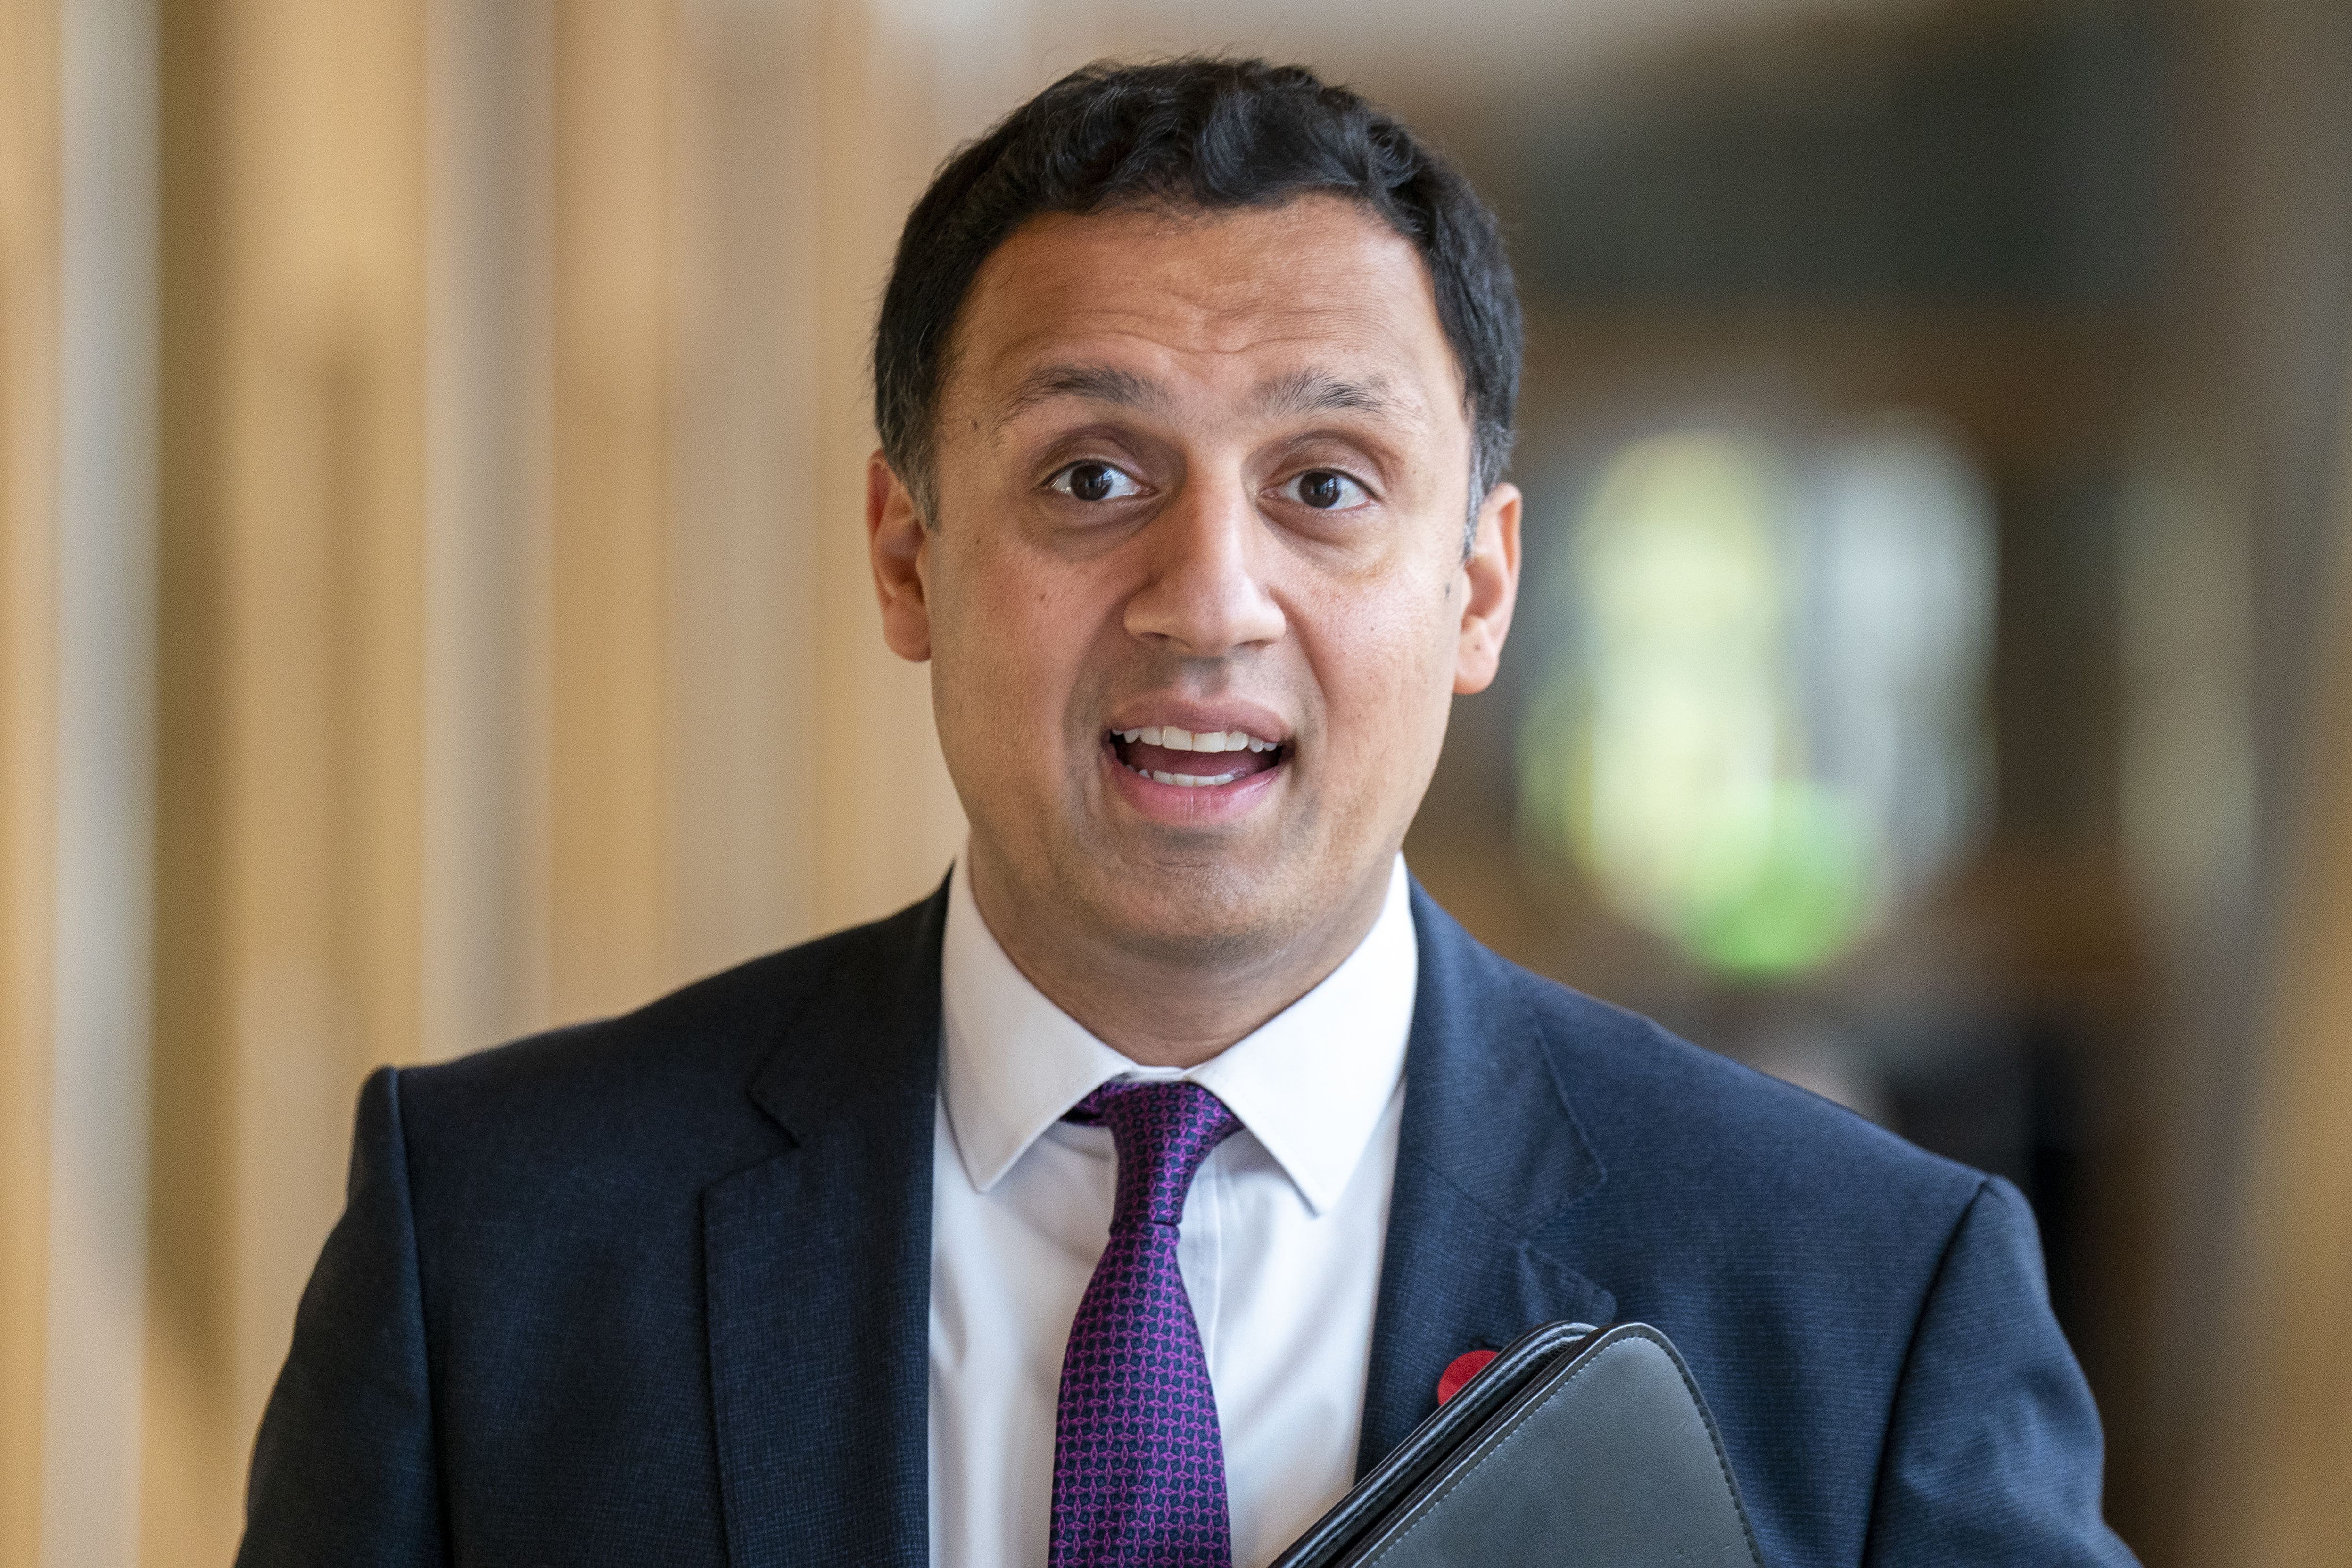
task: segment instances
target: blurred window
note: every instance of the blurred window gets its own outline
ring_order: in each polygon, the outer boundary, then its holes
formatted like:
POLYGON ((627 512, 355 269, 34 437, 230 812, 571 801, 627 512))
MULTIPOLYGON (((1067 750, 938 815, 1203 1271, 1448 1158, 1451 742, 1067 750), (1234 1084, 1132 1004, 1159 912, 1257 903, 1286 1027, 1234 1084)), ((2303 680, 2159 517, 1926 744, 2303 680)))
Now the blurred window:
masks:
POLYGON ((1925 885, 1968 847, 1982 817, 1987 765, 1986 675, 1992 604, 1993 527, 1984 483, 1950 442, 1918 422, 1891 421, 1798 450, 1743 433, 1692 430, 1645 437, 1607 460, 1574 527, 1571 565, 1539 611, 1565 617, 1576 634, 1532 706, 1520 736, 1523 818, 1535 834, 1575 858, 1623 915, 1674 940, 1710 968, 1760 977, 1802 972, 1840 953, 1904 895, 1925 885))

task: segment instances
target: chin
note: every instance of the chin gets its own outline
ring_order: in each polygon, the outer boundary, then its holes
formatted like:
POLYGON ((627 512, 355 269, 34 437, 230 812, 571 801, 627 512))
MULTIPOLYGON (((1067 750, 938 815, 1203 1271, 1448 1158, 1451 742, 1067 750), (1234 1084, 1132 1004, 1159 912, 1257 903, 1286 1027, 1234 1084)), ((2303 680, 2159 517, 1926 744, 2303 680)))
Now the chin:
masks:
POLYGON ((1256 874, 1213 864, 1159 868, 1140 879, 1123 876, 1097 877, 1096 915, 1105 931, 1116 933, 1122 945, 1163 960, 1219 968, 1286 944, 1307 922, 1297 895, 1302 879, 1256 874))

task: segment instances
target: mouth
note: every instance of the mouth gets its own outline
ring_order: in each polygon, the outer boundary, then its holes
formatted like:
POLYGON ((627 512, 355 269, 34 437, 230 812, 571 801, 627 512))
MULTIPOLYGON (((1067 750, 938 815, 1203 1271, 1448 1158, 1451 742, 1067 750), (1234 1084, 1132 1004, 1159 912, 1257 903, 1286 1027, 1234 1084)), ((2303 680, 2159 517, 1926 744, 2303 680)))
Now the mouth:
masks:
POLYGON ((1108 731, 1105 741, 1118 766, 1156 784, 1184 789, 1214 790, 1236 787, 1280 767, 1290 759, 1291 744, 1235 730, 1194 732, 1170 726, 1152 726, 1108 731))

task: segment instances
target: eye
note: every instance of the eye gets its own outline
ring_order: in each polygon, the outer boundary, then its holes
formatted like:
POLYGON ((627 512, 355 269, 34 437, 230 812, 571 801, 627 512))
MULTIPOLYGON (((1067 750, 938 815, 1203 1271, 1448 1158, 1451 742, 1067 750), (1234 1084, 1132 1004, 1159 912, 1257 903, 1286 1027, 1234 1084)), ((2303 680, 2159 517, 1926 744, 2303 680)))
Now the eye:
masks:
POLYGON ((1122 470, 1106 462, 1088 460, 1071 464, 1054 474, 1047 481, 1048 488, 1084 502, 1098 502, 1129 499, 1144 494, 1144 486, 1122 470))
POLYGON ((1328 469, 1308 469, 1282 484, 1278 493, 1312 510, 1331 510, 1350 509, 1366 503, 1370 499, 1361 484, 1343 473, 1328 469))

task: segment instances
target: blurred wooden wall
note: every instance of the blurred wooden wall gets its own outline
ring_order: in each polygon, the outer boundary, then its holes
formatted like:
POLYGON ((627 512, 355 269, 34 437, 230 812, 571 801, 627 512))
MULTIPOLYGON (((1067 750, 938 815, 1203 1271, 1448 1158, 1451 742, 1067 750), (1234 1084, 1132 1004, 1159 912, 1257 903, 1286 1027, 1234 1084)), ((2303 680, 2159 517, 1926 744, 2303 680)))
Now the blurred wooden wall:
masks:
POLYGON ((49 1093, 53 749, 52 587, 54 566, 58 232, 58 42, 55 0, 0 0, 0 1564, 30 1564, 37 1548, 41 1473, 49 1093))
POLYGON ((2308 732, 2294 808, 2294 845, 2266 991, 2265 1029, 2250 1046, 2248 1166, 2235 1190, 2242 1218, 2228 1249, 2231 1289, 2213 1326, 2221 1349, 2218 1419, 2200 1457, 2191 1561, 2234 1568, 2292 1564, 2335 1568, 2352 1563, 2352 406, 2347 406, 2329 504, 2338 522, 2323 582, 2327 622, 2323 661, 2312 684, 2308 732))
MULTIPOLYGON (((860 4, 677 0, 163 0, 152 14, 158 121, 152 1025, 142 1074, 121 1102, 149 1126, 145 1182, 143 1344, 119 1359, 139 1398, 115 1487, 145 1563, 220 1563, 234 1551, 251 1436, 317 1247, 340 1208, 353 1094, 371 1066, 446 1057, 559 1021, 628 1007, 694 975, 923 896, 941 875, 963 829, 932 738, 926 676, 883 648, 863 557, 864 341, 898 221, 940 156, 1034 83, 1014 68, 1024 35, 987 5, 944 24, 860 4)), ((4 0, 0 53, 0 1564, 69 1562, 82 1550, 38 1523, 61 1464, 42 1417, 47 1319, 53 852, 59 29, 82 0, 4 0)))
POLYGON ((896 213, 955 135, 860 7, 701 4, 227 0, 164 9, 164 268, 173 281, 163 363, 163 733, 149 1370, 142 1524, 146 1562, 218 1561, 236 1538, 243 1463, 302 1280, 338 1207, 352 1092, 372 1064, 446 1056, 553 1022, 625 1008, 696 974, 922 895, 945 868, 961 825, 930 736, 925 676, 891 659, 876 637, 856 505, 867 434, 861 342, 896 213))
POLYGON ((2352 209, 2344 174, 2352 158, 2352 10, 2336 0, 2221 0, 2197 8, 2204 77, 2194 130, 2207 222, 2195 237, 2205 342, 2185 357, 2217 373, 2206 388, 2232 455, 2221 487, 2244 510, 2252 679, 2245 697, 2263 792, 2252 907, 2214 900, 2246 929, 2208 945, 2238 960, 2225 982, 2249 999, 2200 1043, 2207 1064, 2186 1086, 2207 1104, 2183 1120, 2168 1209, 2198 1267, 2168 1272, 2174 1345, 2195 1358, 2202 1398, 2168 1467, 2178 1517, 2165 1560, 2225 1568, 2283 1564, 2352 1568, 2352 209))
POLYGON ((143 1557, 159 1563, 229 1551, 245 1447, 236 1437, 283 1345, 268 1310, 298 1292, 306 1269, 289 1244, 332 1223, 342 1147, 334 1123, 356 1078, 375 1061, 413 1059, 418 1050, 424 314, 424 13, 414 4, 239 1, 160 8, 162 140, 158 852, 147 1369, 140 1521, 143 1557))

